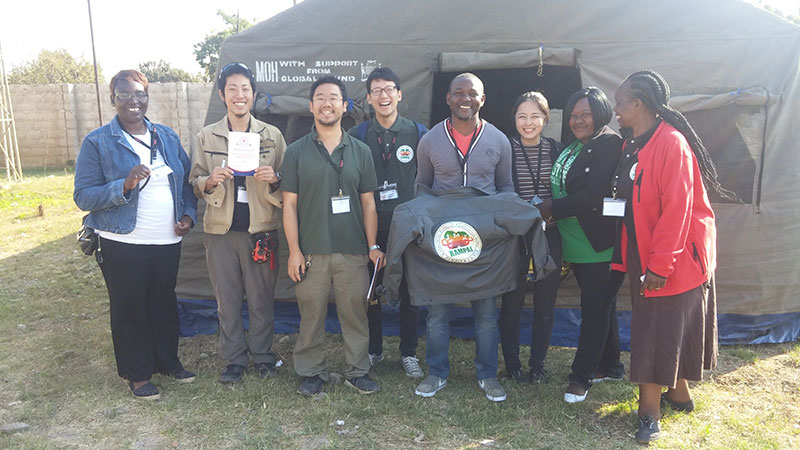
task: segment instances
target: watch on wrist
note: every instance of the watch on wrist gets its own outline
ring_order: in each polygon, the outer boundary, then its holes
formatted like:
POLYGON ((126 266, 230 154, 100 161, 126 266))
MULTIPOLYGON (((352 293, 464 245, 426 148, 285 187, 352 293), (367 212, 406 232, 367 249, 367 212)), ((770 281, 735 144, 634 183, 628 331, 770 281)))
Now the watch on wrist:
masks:
POLYGON ((381 249, 380 245, 376 244, 373 245, 369 247, 369 251, 377 250, 381 249))

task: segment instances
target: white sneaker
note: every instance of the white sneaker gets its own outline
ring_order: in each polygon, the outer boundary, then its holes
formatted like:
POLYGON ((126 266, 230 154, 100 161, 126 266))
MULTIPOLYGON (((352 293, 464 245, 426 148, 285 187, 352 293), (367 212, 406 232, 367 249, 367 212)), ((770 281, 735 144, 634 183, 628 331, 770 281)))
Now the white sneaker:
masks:
POLYGON ((374 354, 370 353, 369 356, 369 361, 370 367, 374 367, 378 365, 380 362, 384 360, 384 357, 382 353, 378 354, 374 354))
POLYGON ((419 364, 419 360, 414 356, 405 356, 401 358, 401 363, 404 369, 407 376, 414 378, 419 378, 425 376, 419 364))

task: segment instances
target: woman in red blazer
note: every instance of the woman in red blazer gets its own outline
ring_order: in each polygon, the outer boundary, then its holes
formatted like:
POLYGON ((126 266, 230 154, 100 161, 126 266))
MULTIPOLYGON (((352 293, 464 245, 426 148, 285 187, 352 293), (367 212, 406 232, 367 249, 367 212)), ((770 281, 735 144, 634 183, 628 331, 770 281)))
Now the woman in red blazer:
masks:
POLYGON ((669 106, 669 86, 657 72, 643 71, 630 75, 616 91, 614 110, 624 135, 623 154, 612 181, 612 196, 618 201, 625 200, 624 213, 614 269, 629 273, 632 302, 630 380, 639 384, 639 423, 635 438, 643 444, 659 438, 660 430, 660 403, 668 404, 675 410, 691 412, 694 408, 687 380, 702 380, 702 370, 715 367, 717 354, 716 302, 713 276, 716 265, 716 237, 715 220, 706 189, 728 198, 736 197, 718 183, 715 167, 701 141, 682 114, 669 106), (662 394, 662 386, 669 388, 662 394))

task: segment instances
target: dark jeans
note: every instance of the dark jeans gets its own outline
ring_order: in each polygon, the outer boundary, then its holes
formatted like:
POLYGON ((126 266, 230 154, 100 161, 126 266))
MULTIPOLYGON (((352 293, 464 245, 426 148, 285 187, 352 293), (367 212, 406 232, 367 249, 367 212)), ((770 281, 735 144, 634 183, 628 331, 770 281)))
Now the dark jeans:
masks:
MULTIPOLYGON (((558 268, 549 274, 544 279, 534 283, 533 292, 533 320, 531 336, 531 351, 528 365, 531 370, 542 370, 549 346, 554 322, 554 308, 560 283, 560 269, 562 260, 561 249, 561 238, 557 228, 554 226, 547 229, 545 233, 549 247, 550 255, 558 268)), ((528 251, 522 258, 519 269, 518 286, 516 290, 506 293, 502 297, 499 325, 502 350, 506 368, 508 373, 521 369, 521 363, 519 357, 520 324, 525 298, 526 277, 532 252, 528 251)), ((526 243, 530 246, 530 239, 526 237, 526 243)))
MULTIPOLYGON (((411 304, 406 280, 404 275, 400 285, 399 329, 400 339, 399 349, 402 356, 415 356, 418 344, 418 308, 411 304)), ((369 329, 369 354, 381 354, 383 350, 383 335, 381 302, 369 306, 367 313, 369 329)), ((389 227, 391 223, 391 215, 380 215, 377 236, 377 242, 385 250, 388 239, 389 227)), ((383 270, 376 277, 376 285, 380 285, 383 280, 383 270)), ((371 277, 373 264, 369 264, 371 277)))
POLYGON ((181 244, 159 245, 140 245, 123 243, 101 238, 103 261, 100 265, 109 292, 112 339, 119 377, 136 382, 150 380, 153 373, 174 374, 184 369, 178 358, 179 325, 175 290, 180 254, 181 244))
POLYGON ((591 386, 590 381, 598 370, 606 375, 621 376, 624 372, 624 367, 620 360, 619 337, 616 313, 616 295, 624 278, 624 273, 611 271, 609 261, 599 263, 574 263, 570 265, 579 285, 581 294, 581 321, 579 342, 572 366, 572 371, 568 378, 570 382, 581 384, 587 389, 591 386))
MULTIPOLYGON (((400 285, 399 329, 400 339, 399 349, 402 356, 415 356, 418 343, 418 308, 410 304, 410 297, 405 278, 403 278, 400 285)), ((374 354, 381 354, 383 351, 383 341, 382 310, 380 301, 376 304, 370 305, 367 312, 369 327, 369 353, 374 354)), ((382 279, 382 273, 377 276, 382 279)))

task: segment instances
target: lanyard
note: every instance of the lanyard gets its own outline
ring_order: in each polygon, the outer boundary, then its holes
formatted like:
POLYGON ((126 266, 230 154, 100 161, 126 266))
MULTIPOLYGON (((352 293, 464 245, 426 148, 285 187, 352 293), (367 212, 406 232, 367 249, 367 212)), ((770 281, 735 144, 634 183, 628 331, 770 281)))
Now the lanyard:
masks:
POLYGON ((524 146, 520 140, 520 148, 525 160, 526 164, 531 176, 534 183, 534 195, 538 196, 540 185, 540 177, 542 161, 542 151, 543 147, 541 137, 538 146, 537 144, 538 154, 537 167, 535 175, 534 174, 529 158, 524 146))
POLYGON ((383 178, 385 182, 388 182, 388 169, 389 161, 391 160, 396 148, 397 137, 397 133, 393 132, 390 144, 388 141, 385 146, 382 139, 380 132, 376 138, 381 149, 383 165, 383 178), (389 149, 391 145, 391 151, 389 149))
POLYGON ((150 166, 154 163, 157 156, 157 145, 158 141, 157 136, 157 132, 155 126, 151 132, 151 141, 150 145, 149 145, 137 137, 130 133, 124 130, 123 131, 127 134, 136 142, 142 145, 147 148, 150 152, 150 166))
POLYGON ((335 162, 334 164, 331 155, 320 141, 315 140, 316 145, 322 156, 331 166, 337 172, 338 180, 338 187, 339 197, 343 197, 343 190, 342 175, 344 164, 344 159, 345 147, 342 148, 342 158, 337 166, 335 162))
POLYGON ((466 169, 467 161, 476 142, 482 130, 482 120, 473 132, 466 154, 462 154, 461 150, 459 149, 453 136, 455 132, 452 127, 450 119, 449 118, 445 121, 447 134, 456 153, 460 164, 462 176, 462 186, 466 186, 467 182, 466 169))

